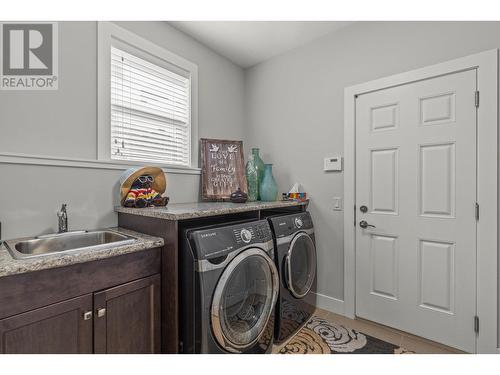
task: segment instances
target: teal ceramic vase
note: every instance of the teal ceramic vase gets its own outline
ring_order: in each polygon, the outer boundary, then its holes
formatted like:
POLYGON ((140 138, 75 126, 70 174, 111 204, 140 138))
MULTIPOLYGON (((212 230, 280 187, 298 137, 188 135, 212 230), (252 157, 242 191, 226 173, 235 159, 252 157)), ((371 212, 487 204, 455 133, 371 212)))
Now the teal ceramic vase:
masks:
MULTIPOLYGON (((255 167, 257 171, 258 179, 258 187, 257 191, 260 192, 260 186, 262 182, 264 174, 264 163, 260 157, 259 152, 259 148, 252 148, 252 154, 255 167)), ((260 199, 260 193, 258 193, 259 195, 258 199, 260 199)))
POLYGON ((247 191, 248 197, 248 201, 257 201, 259 196, 259 184, 257 168, 255 162, 253 154, 250 154, 246 166, 247 191))
POLYGON ((260 197, 260 201, 276 201, 278 193, 278 187, 272 173, 272 164, 265 164, 264 173, 263 179, 259 189, 260 197))

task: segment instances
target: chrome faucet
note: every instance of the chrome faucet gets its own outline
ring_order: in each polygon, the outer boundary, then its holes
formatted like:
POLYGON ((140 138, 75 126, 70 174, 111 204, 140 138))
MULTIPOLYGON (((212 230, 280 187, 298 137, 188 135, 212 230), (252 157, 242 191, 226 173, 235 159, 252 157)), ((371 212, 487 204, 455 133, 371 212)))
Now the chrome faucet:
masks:
POLYGON ((58 220, 58 227, 59 225, 58 233, 63 233, 68 231, 68 217, 66 209, 67 205, 68 204, 62 204, 61 211, 57 212, 58 220))

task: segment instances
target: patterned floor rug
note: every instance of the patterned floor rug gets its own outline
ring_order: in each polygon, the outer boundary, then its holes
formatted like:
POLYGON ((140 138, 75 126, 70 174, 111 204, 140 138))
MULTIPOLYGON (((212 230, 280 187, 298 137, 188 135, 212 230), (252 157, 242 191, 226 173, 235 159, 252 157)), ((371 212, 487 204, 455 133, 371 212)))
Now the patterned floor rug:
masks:
POLYGON ((281 349, 280 354, 400 354, 413 353, 400 347, 354 330, 318 317, 313 316, 309 322, 281 349))

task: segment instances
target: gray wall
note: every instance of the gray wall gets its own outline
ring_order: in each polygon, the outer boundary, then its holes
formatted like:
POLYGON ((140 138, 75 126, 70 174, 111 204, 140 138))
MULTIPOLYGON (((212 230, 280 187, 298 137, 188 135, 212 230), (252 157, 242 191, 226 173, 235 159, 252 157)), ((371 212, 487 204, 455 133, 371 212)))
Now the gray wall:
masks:
POLYGON ((275 163, 274 173, 282 191, 287 190, 295 180, 301 182, 312 199, 310 207, 316 227, 319 259, 318 282, 319 293, 343 300, 343 212, 332 211, 332 197, 343 196, 343 173, 323 173, 322 166, 324 156, 343 154, 343 93, 344 87, 490 49, 500 47, 500 22, 364 22, 353 24, 304 46, 260 64, 246 71, 245 91, 246 113, 245 139, 248 148, 253 145, 261 146, 264 161, 275 163))
MULTIPOLYGON (((69 158, 96 159, 97 113, 97 73, 96 69, 97 49, 97 24, 93 22, 59 22, 59 91, 0 91, 0 153, 5 152, 69 158)), ((63 201, 69 204, 70 229, 107 227, 117 225, 117 218, 113 211, 113 205, 117 203, 116 184, 121 171, 116 170, 9 164, 0 164, 0 217, 3 239, 55 231, 57 223, 55 214, 63 201)), ((197 64, 199 77, 199 137, 243 138, 244 74, 242 69, 164 22, 118 22, 119 25, 197 64)), ((199 175, 168 174, 167 193, 173 202, 197 201, 199 192, 199 175)))

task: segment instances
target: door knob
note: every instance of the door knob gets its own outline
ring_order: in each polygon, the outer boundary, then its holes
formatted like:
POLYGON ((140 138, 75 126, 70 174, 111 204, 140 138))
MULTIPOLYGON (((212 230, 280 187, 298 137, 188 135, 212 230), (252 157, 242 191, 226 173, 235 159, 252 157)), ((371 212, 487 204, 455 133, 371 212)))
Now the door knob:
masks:
POLYGON ((376 227, 375 225, 368 224, 365 220, 361 220, 363 221, 360 221, 359 226, 364 229, 368 228, 369 227, 377 228, 376 227))

